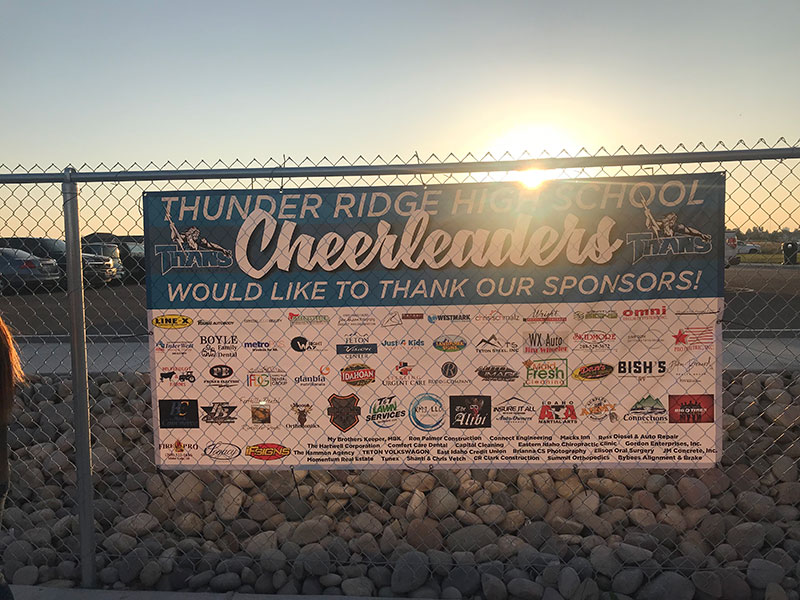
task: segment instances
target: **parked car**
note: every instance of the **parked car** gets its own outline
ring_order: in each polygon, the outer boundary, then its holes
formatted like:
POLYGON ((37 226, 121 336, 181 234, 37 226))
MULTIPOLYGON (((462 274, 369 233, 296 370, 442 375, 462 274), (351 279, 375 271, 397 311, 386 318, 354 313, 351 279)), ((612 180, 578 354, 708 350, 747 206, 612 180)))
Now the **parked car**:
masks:
POLYGON ((116 244, 101 242, 95 242, 91 243, 84 243, 81 251, 85 254, 92 254, 111 258, 113 266, 116 270, 115 281, 121 283, 123 279, 127 277, 127 272, 120 257, 120 249, 116 244))
POLYGON ((53 287, 59 282, 60 274, 56 261, 52 259, 44 259, 19 249, 13 248, 0 248, 0 292, 5 292, 9 290, 21 290, 38 291, 53 287))
MULTIPOLYGON (((67 266, 66 245, 63 240, 48 238, 26 237, 10 237, 8 238, 0 238, 0 248, 14 248, 23 250, 35 256, 55 260, 59 271, 59 285, 65 287, 67 280, 66 272, 67 266)), ((109 283, 116 277, 116 271, 111 258, 92 254, 83 254, 83 274, 85 283, 91 285, 97 285, 109 283)))
POLYGON ((742 241, 737 241, 737 254, 753 254, 760 253, 761 249, 760 245, 754 243, 742 241))
POLYGON ((82 240, 84 244, 101 242, 114 244, 118 246, 119 250, 119 257, 125 270, 124 276, 126 280, 138 283, 143 283, 145 272, 145 258, 144 241, 143 236, 131 235, 119 235, 108 233, 96 232, 83 237, 82 240))
POLYGON ((725 231, 725 268, 731 266, 740 264, 741 260, 738 255, 738 243, 735 231, 725 231))

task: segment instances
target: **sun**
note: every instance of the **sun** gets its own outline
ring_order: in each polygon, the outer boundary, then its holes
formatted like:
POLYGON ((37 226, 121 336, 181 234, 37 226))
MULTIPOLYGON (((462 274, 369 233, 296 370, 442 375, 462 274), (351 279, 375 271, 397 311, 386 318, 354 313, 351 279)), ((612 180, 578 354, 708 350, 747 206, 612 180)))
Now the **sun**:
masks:
POLYGON ((528 152, 532 158, 538 157, 543 151, 552 156, 556 156, 565 150, 569 153, 574 152, 577 145, 570 132, 564 128, 548 123, 529 123, 515 126, 493 139, 489 145, 489 151, 497 156, 507 153, 514 158, 522 158, 523 153, 528 152))
POLYGON ((516 173, 513 179, 520 181, 527 189, 534 189, 538 187, 546 181, 553 179, 558 178, 552 170, 529 169, 531 170, 521 171, 516 173))

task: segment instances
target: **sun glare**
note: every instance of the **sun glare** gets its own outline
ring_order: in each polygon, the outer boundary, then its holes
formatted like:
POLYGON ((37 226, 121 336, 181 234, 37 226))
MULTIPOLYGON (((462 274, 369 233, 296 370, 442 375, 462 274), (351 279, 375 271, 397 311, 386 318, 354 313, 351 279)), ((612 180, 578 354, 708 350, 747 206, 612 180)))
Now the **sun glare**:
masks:
POLYGON ((543 183, 548 180, 556 178, 552 171, 548 170, 533 169, 519 172, 517 178, 526 188, 531 189, 537 188, 543 183))

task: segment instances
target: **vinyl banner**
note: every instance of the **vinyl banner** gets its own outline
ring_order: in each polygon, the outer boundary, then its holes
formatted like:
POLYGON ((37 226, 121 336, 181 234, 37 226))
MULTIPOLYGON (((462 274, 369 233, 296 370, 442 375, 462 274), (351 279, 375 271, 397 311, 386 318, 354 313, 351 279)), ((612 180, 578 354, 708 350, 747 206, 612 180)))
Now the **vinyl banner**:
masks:
POLYGON ((153 411, 157 463, 162 467, 211 469, 302 468, 639 466, 644 467, 705 467, 714 465, 721 452, 721 325, 724 260, 724 174, 710 174, 549 181, 534 190, 512 183, 252 190, 218 190, 145 193, 144 206, 153 411))

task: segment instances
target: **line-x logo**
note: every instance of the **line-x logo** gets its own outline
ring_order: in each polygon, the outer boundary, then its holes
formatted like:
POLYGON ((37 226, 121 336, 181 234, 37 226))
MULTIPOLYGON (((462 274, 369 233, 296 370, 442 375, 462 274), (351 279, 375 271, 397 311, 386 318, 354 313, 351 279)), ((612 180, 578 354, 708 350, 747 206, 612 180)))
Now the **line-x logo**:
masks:
POLYGON ((168 314, 155 317, 152 321, 153 325, 162 329, 179 329, 188 327, 192 325, 193 321, 191 318, 183 315, 173 314, 168 314))

